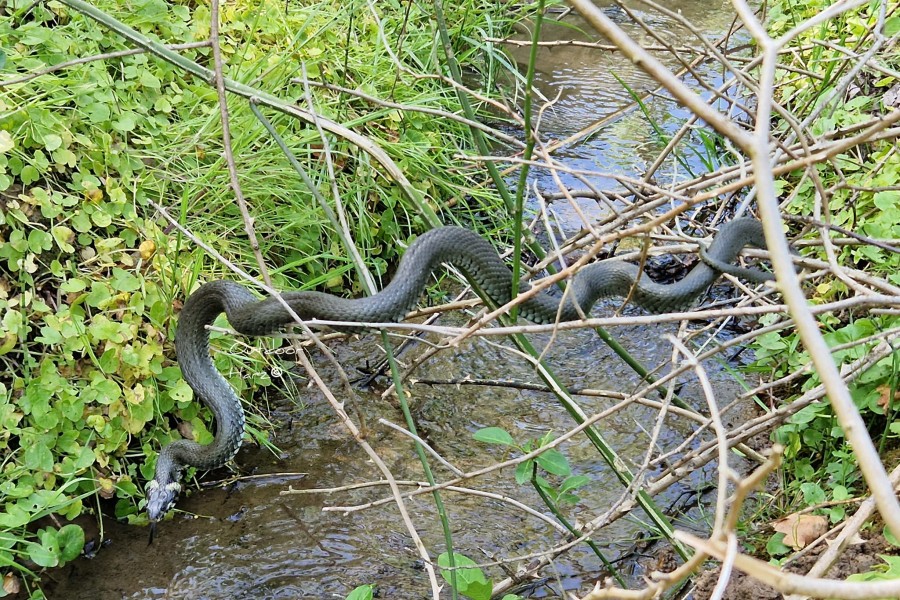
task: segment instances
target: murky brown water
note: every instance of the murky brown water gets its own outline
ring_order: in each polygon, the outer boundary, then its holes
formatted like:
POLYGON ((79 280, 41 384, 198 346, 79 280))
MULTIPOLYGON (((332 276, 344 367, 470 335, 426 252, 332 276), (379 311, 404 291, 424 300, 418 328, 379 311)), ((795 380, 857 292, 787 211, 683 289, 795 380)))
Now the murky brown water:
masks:
MULTIPOLYGON (((286 400, 275 409, 282 422, 274 440, 283 452, 277 458, 266 449, 244 448, 236 459, 243 471, 268 476, 244 481, 229 490, 210 489, 179 500, 180 515, 160 525, 159 540, 147 547, 148 530, 107 521, 104 536, 110 542, 92 560, 82 559, 63 569, 58 585, 49 587, 51 599, 176 598, 342 598, 358 584, 376 583, 383 598, 430 598, 428 580, 393 504, 348 514, 321 511, 325 505, 353 505, 387 496, 384 487, 325 495, 279 495, 290 484, 300 488, 327 488, 381 479, 380 474, 338 422, 328 403, 316 392, 308 389, 298 401, 307 405, 301 410, 286 400), (301 480, 279 474, 307 472, 301 480)), ((501 426, 520 440, 569 429, 572 423, 550 394, 508 388, 420 384, 409 387, 421 434, 458 468, 469 471, 509 456, 501 449, 472 441, 472 433, 484 426, 501 426)), ((628 101, 612 71, 640 90, 653 84, 617 55, 582 48, 561 47, 542 50, 538 85, 549 98, 562 90, 558 103, 544 117, 542 130, 562 139, 628 101)), ((564 539, 548 525, 500 502, 445 492, 457 550, 479 562, 544 551, 564 539)), ((592 332, 560 334, 547 356, 559 378, 573 388, 588 387, 630 391, 638 380, 592 332)), ((636 172, 657 147, 645 148, 651 128, 637 115, 627 117, 604 135, 566 149, 563 156, 571 165, 618 172, 636 172)), ((529 366, 516 356, 481 340, 438 356, 419 371, 416 377, 445 380, 464 377, 540 382, 529 366)), ((369 439, 398 478, 423 479, 411 442, 377 423, 379 416, 402 424, 400 410, 378 396, 361 392, 355 407, 368 423, 369 439)), ((580 438, 562 447, 576 473, 593 479, 580 495, 583 500, 566 514, 574 521, 594 518, 623 491, 588 442, 580 438)), ((547 585, 537 585, 527 593, 536 598, 557 598, 562 590, 585 590, 602 571, 598 560, 586 547, 568 553, 546 571, 547 585)), ((634 406, 600 423, 604 437, 626 460, 642 461, 656 414, 634 406)), ((613 333, 643 364, 656 365, 668 361, 671 347, 660 339, 674 327, 618 328, 613 333)), ((727 5, 694 0, 667 3, 714 37, 726 29, 732 18, 727 5)), ((443 550, 443 539, 431 496, 419 496, 407 503, 412 517, 433 557, 443 550)), ((646 527, 635 520, 624 519, 605 529, 597 541, 612 559, 629 549, 646 527)), ((537 494, 516 484, 511 469, 470 483, 477 488, 508 495, 546 513, 537 494)), ((377 359, 377 339, 370 336, 335 349, 348 372, 377 359)), ((728 375, 709 365, 720 403, 725 404, 738 392, 728 375)), ((693 429, 682 421, 670 418, 660 446, 672 447, 693 429)), ((671 103, 655 103, 650 106, 664 123, 681 122, 682 116, 671 103)), ((658 34, 677 42, 684 33, 663 17, 653 16, 658 34)), ((572 29, 548 25, 544 39, 572 38, 572 29)), ((688 384, 680 394, 695 406, 704 405, 696 387, 688 384)), ((606 406, 609 401, 583 397, 579 400, 588 413, 606 406)), ((715 475, 700 469, 684 484, 694 486, 715 475)), ((339 389, 330 366, 317 359, 321 372, 339 389)), ((497 580, 505 576, 498 567, 490 567, 487 574, 497 580)), ((637 563, 624 567, 635 579, 641 575, 637 563)), ((440 466, 434 466, 439 479, 449 477, 440 466)), ((662 506, 682 490, 673 488, 662 506)), ((586 29, 578 19, 566 21, 586 29)))

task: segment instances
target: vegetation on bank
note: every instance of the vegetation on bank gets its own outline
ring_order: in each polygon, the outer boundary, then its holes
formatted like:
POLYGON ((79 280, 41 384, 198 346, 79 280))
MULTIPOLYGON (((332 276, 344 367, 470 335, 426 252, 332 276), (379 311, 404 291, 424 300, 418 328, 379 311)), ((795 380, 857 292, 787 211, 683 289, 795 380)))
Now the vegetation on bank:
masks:
MULTIPOLYGON (((202 280, 225 274, 222 266, 167 224, 149 203, 165 205, 182 224, 228 259, 259 276, 229 184, 215 87, 147 53, 122 54, 135 48, 96 22, 60 4, 12 1, 0 7, 0 319, 0 570, 10 591, 17 580, 30 587, 43 568, 58 566, 78 556, 84 537, 75 517, 109 515, 109 501, 115 499, 115 518, 142 522, 140 485, 152 475, 158 448, 183 434, 208 442, 210 416, 195 402, 173 359, 173 318, 183 298, 202 280), (41 74, 50 66, 100 55, 107 57, 41 74)), ((334 89, 306 89, 293 81, 304 69, 317 81, 428 109, 460 113, 457 95, 447 83, 425 73, 440 72, 432 16, 413 3, 378 2, 375 14, 359 3, 264 1, 222 3, 220 40, 226 76, 305 107, 310 100, 319 112, 378 142, 435 211, 452 201, 461 217, 491 225, 485 211, 496 199, 454 155, 469 149, 467 128, 459 122, 378 104, 334 89), (420 69, 398 74, 394 54, 420 69)), ((248 105, 232 98, 228 109, 244 195, 252 205, 257 236, 275 288, 357 292, 352 264, 318 205, 248 105)), ((373 273, 381 276, 403 248, 397 242, 424 228, 424 216, 360 149, 338 140, 333 147, 336 188, 350 217, 352 233, 373 273)), ((165 44, 193 45, 210 37, 210 15, 207 3, 135 0, 123 11, 121 2, 101 1, 93 4, 148 37, 165 44)), ((485 86, 502 57, 476 39, 503 34, 506 24, 494 3, 469 2, 445 6, 457 57, 466 69, 483 74, 485 86)), ((263 111, 318 183, 329 181, 316 128, 270 111, 263 111)), ((265 368, 237 368, 246 355, 218 352, 216 364, 242 396, 268 381, 265 368)), ((211 67, 212 51, 206 46, 178 50, 186 58, 211 67)), ((265 424, 249 405, 252 434, 265 441, 265 424)))
MULTIPOLYGON (((172 359, 173 319, 182 300, 200 281, 226 274, 223 265, 161 219, 150 202, 162 204, 199 239, 255 276, 263 275, 246 241, 244 220, 230 191, 215 87, 147 53, 122 55, 133 46, 62 4, 19 1, 0 7, 0 416, 0 574, 30 587, 42 569, 70 562, 80 552, 85 536, 73 518, 106 514, 142 523, 140 483, 152 475, 156 451, 171 439, 185 435, 209 441, 209 414, 196 403, 172 359), (106 58, 36 75, 48 66, 103 53, 106 58)), ((241 0, 222 6, 220 37, 226 76, 318 112, 378 142, 433 211, 454 204, 441 218, 496 232, 500 201, 484 182, 484 174, 456 158, 471 147, 469 127, 442 114, 408 111, 339 90, 344 87, 403 104, 463 114, 455 89, 432 73, 444 72, 433 15, 414 3, 377 2, 377 11, 333 1, 307 3, 241 0), (307 89, 293 80, 305 70, 313 78, 332 87, 307 89)), ((321 208, 246 102, 232 98, 228 105, 243 193, 251 201, 257 239, 276 289, 318 289, 360 295, 353 263, 321 208)), ((793 115, 808 119, 805 134, 813 137, 854 126, 885 110, 900 62, 896 50, 876 58, 881 69, 864 69, 846 86, 844 79, 853 61, 821 40, 863 45, 872 33, 875 13, 866 5, 805 32, 779 74, 778 99, 793 115)), ((867 238, 900 240, 900 158, 892 138, 855 147, 809 173, 792 173, 779 180, 785 214, 797 216, 796 229, 822 221, 867 238)), ((847 499, 864 492, 853 456, 827 403, 815 403, 796 414, 774 434, 787 448, 783 493, 771 505, 781 514, 813 507, 836 523, 845 517, 847 499)), ((358 147, 337 138, 330 150, 335 159, 335 190, 349 212, 352 234, 372 272, 383 276, 409 236, 425 227, 429 216, 358 147)), ((839 363, 864 365, 851 384, 855 400, 882 451, 895 450, 900 430, 897 414, 899 353, 864 362, 900 323, 893 314, 859 316, 850 308, 820 318, 839 363)), ((457 59, 490 94, 496 70, 515 70, 481 39, 502 36, 507 26, 494 2, 444 4, 457 59)), ((134 0, 126 13, 112 0, 95 3, 143 35, 167 44, 193 45, 209 38, 209 8, 190 1, 134 0)), ((778 394, 785 402, 819 384, 793 330, 787 327, 759 336, 751 373, 783 381, 778 394)), ((585 479, 571 475, 565 456, 554 450, 520 464, 516 479, 551 497, 548 506, 572 503, 585 479), (564 479, 557 489, 538 474, 537 466, 564 479)), ((888 248, 840 242, 832 255, 815 246, 802 252, 900 284, 900 255, 888 248)), ((332 189, 316 127, 263 109, 291 150, 329 196, 332 189)), ((241 366, 243 361, 266 361, 245 351, 230 353, 225 339, 216 364, 243 397, 269 383, 266 369, 241 366)), ((816 14, 827 2, 769 4, 770 30, 775 35, 816 14)), ((458 580, 446 580, 471 598, 490 597, 491 580, 457 552, 458 580)), ((832 277, 808 291, 813 303, 840 300, 849 290, 847 281, 832 277)), ((208 68, 213 60, 209 46, 180 48, 180 54, 208 68)), ((492 428, 480 431, 480 441, 530 451, 492 428)), ((760 543, 776 559, 789 551, 781 532, 760 543)), ((265 443, 266 423, 250 404, 252 436, 265 443)), ((897 35, 899 17, 892 15, 884 34, 897 35)), ((368 584, 350 594, 355 598, 373 597, 368 584)), ((789 136, 787 122, 775 121, 779 138, 789 136)), ((452 565, 446 552, 436 562, 443 567, 452 565)))
MULTIPOLYGON (((776 100, 805 127, 803 134, 812 141, 836 131, 850 132, 879 115, 899 110, 900 52, 884 41, 900 33, 900 15, 890 2, 883 33, 877 29, 880 5, 872 2, 805 31, 793 41, 777 73, 776 100), (857 62, 842 52, 845 47, 873 48, 880 47, 868 66, 855 74, 857 62)), ((893 136, 849 149, 809 170, 793 172, 777 180, 785 214, 794 231, 814 230, 822 221, 831 224, 825 235, 835 240, 831 249, 820 246, 803 248, 803 254, 848 269, 856 269, 900 287, 900 257, 895 240, 900 239, 900 153, 893 136), (880 247, 870 240, 890 240, 880 247)), ((841 522, 853 506, 846 501, 866 492, 855 457, 827 400, 807 405, 774 432, 774 439, 785 446, 785 461, 782 471, 783 493, 773 498, 772 508, 780 515, 804 510, 825 516, 831 525, 841 522)), ((896 351, 900 317, 890 311, 878 315, 849 308, 820 316, 819 321, 836 363, 848 373, 850 392, 881 455, 895 455, 900 443, 900 351, 896 351), (885 353, 885 339, 895 348, 885 353)), ((820 384, 818 373, 808 368, 810 358, 792 327, 759 335, 752 345, 757 359, 748 369, 766 380, 782 380, 776 391, 779 402, 788 403, 820 384)), ((817 14, 830 3, 812 1, 769 3, 767 26, 774 38, 817 14)), ((808 289, 807 295, 813 304, 838 301, 849 296, 848 280, 831 276, 808 289)), ((785 533, 774 533, 765 549, 778 558, 793 550, 783 543, 785 533)), ((792 131, 790 122, 776 116, 772 127, 779 139, 787 139, 792 131)), ((760 320, 763 326, 777 321, 773 314, 760 320)))

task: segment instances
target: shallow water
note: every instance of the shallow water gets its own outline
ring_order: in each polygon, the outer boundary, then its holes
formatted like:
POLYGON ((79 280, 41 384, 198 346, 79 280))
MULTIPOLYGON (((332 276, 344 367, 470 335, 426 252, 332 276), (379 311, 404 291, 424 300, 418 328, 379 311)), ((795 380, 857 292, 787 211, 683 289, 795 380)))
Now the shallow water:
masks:
MULTIPOLYGON (((111 523, 106 535, 112 542, 92 560, 82 559, 67 567, 51 598, 91 599, 100 598, 342 598, 358 584, 377 583, 384 599, 427 597, 428 582, 393 504, 348 514, 321 511, 324 505, 354 505, 386 496, 384 488, 323 495, 279 495, 289 484, 297 488, 327 488, 380 479, 380 474, 338 423, 328 403, 312 390, 301 399, 308 405, 298 412, 287 400, 280 408, 283 422, 274 441, 283 451, 277 458, 265 449, 243 448, 236 461, 244 473, 273 475, 240 483, 229 490, 209 489, 182 499, 175 519, 159 524, 159 538, 148 547, 146 529, 111 523), (302 480, 278 474, 306 472, 302 480)), ((466 472, 508 457, 505 451, 473 441, 470 434, 484 426, 502 426, 520 441, 572 426, 549 393, 492 387, 417 384, 409 388, 420 432, 444 457, 466 472)), ((458 551, 480 562, 488 562, 488 554, 509 557, 545 550, 564 538, 544 523, 498 501, 444 493, 458 551)), ((567 386, 630 390, 637 379, 590 331, 560 334, 546 358, 567 386)), ((539 383, 530 367, 512 354, 481 340, 437 357, 415 375, 421 379, 478 378, 539 383)), ((368 438, 398 479, 423 479, 410 443, 376 422, 379 416, 400 424, 400 412, 376 393, 362 394, 351 410, 362 413, 370 431, 368 438)), ((580 492, 581 502, 566 514, 572 520, 593 518, 622 493, 588 442, 578 439, 562 447, 576 474, 590 475, 592 482, 580 492)), ((641 462, 656 415, 634 406, 601 422, 602 434, 626 460, 641 462)), ((602 571, 598 560, 584 548, 571 551, 554 564, 548 584, 529 591, 534 598, 557 597, 559 589, 580 590, 602 571)), ((649 331, 645 328, 617 329, 616 334, 641 361, 651 365, 666 361, 669 350, 658 338, 671 326, 649 331)), ((407 504, 427 547, 436 555, 444 545, 431 499, 421 495, 407 504)), ((511 496, 540 511, 543 506, 534 491, 517 486, 510 469, 468 484, 479 489, 511 496)), ((611 558, 628 549, 644 527, 636 521, 622 520, 604 529, 599 541, 611 558)), ((336 348, 345 367, 362 367, 372 356, 377 338, 369 337, 336 348)), ((682 422, 671 418, 659 445, 670 448, 692 430, 682 422)), ((727 402, 737 391, 724 374, 712 372, 720 401, 727 402)), ((589 413, 607 405, 608 400, 581 397, 581 404, 589 413)), ((318 359, 320 373, 339 390, 331 369, 318 359)), ((685 484, 693 486, 714 475, 701 469, 685 484)), ((696 406, 699 392, 689 384, 681 395, 696 406)), ((504 575, 494 566, 488 572, 497 581, 504 575)), ((677 487, 668 494, 673 499, 683 488, 677 487)), ((437 465, 439 479, 449 475, 437 465)))
MULTIPOLYGON (((665 144, 657 133, 654 124, 668 135, 674 134, 692 114, 673 100, 647 75, 619 53, 576 45, 560 45, 539 48, 535 86, 551 104, 540 114, 539 129, 545 144, 564 143, 552 155, 570 168, 597 172, 586 179, 600 189, 619 188, 612 175, 624 175, 639 179, 655 161, 665 144), (632 104, 631 91, 639 95, 652 91, 657 94, 645 100, 646 116, 635 108, 616 117, 586 138, 577 134, 632 104)), ((730 30, 735 14, 728 0, 675 0, 661 4, 686 18, 707 40, 718 40, 730 30)), ((646 8, 639 1, 631 0, 624 3, 652 29, 654 36, 675 47, 687 44, 698 46, 696 38, 674 19, 646 8)), ((543 41, 566 40, 606 43, 578 14, 571 14, 560 23, 548 18, 541 27, 543 41)), ((691 151, 683 151, 678 162, 671 157, 654 173, 654 181, 661 183, 681 180, 708 170, 699 157, 691 151)), ((596 4, 630 36, 644 47, 658 46, 659 42, 644 30, 630 21, 624 13, 609 1, 597 0, 596 4)), ((570 234, 581 226, 581 218, 567 202, 554 202, 550 213, 558 219, 562 230, 570 234)), ((548 170, 532 167, 530 178, 542 193, 558 193, 558 186, 548 170)), ((578 209, 594 220, 608 213, 592 199, 577 198, 578 209)), ((723 81, 721 73, 704 62, 695 68, 706 81, 717 88, 723 81)), ((530 48, 518 46, 508 48, 524 73, 528 63, 530 48)), ((668 68, 677 74, 684 67, 668 53, 651 51, 668 68)), ((560 172, 558 177, 569 189, 585 189, 585 184, 572 175, 560 172)), ((705 160, 717 161, 719 157, 705 153, 700 139, 692 133, 687 146, 697 148, 705 160)), ((744 33, 732 36, 732 46, 747 40, 744 33)), ((517 37, 524 42, 531 39, 530 28, 517 37)), ((687 75, 684 80, 690 85, 693 80, 687 75)), ((540 104, 536 99, 535 111, 540 104)))
MULTIPOLYGON (((160 524, 158 541, 147 546, 148 529, 106 521, 105 545, 92 560, 80 559, 58 573, 59 582, 48 588, 50 598, 80 599, 233 598, 343 598, 358 584, 377 583, 381 598, 430 598, 428 580, 394 504, 348 513, 322 511, 325 506, 361 504, 389 495, 384 487, 310 495, 280 495, 290 485, 302 489, 335 487, 382 479, 380 473, 340 424, 322 395, 301 385, 299 398, 275 402, 273 417, 280 423, 273 440, 282 452, 277 457, 265 449, 245 447, 235 460, 244 474, 254 474, 227 489, 212 488, 181 498, 175 518, 160 524), (285 473, 306 473, 301 479, 285 473)), ((493 386, 415 384, 408 389, 420 434, 460 470, 473 470, 511 456, 506 449, 474 442, 472 433, 485 426, 501 426, 521 441, 569 429, 573 424, 549 393, 493 386)), ((547 97, 561 96, 543 118, 542 131, 560 140, 629 102, 612 72, 637 89, 651 88, 650 80, 616 55, 585 48, 561 47, 541 50, 538 86, 547 97)), ((503 502, 444 492, 456 549, 480 563, 548 550, 565 539, 557 530, 503 502)), ((632 391, 638 379, 592 332, 561 333, 552 343, 546 359, 567 386, 632 391)), ((569 164, 616 173, 639 173, 658 152, 650 127, 636 112, 590 140, 567 146, 557 155, 569 164)), ((447 381, 464 378, 540 383, 532 368, 515 354, 480 339, 439 355, 415 373, 413 379, 447 381)), ((364 420, 370 441, 398 479, 422 480, 423 476, 410 441, 378 423, 379 417, 402 424, 400 410, 374 392, 361 392, 348 406, 355 421, 364 420)), ((594 449, 581 437, 561 446, 576 474, 588 475, 592 482, 580 491, 580 502, 565 513, 571 521, 589 521, 621 496, 622 490, 594 449)), ((604 573, 598 560, 584 545, 560 557, 544 574, 547 579, 520 593, 536 598, 558 598, 563 590, 583 592, 604 573)), ((632 467, 643 460, 656 414, 634 405, 600 423, 603 436, 632 467)), ((639 361, 650 366, 668 362, 671 348, 661 337, 675 326, 616 328, 613 333, 639 361)), ((726 30, 733 16, 727 5, 694 0, 668 3, 714 38, 726 30)), ((630 550, 647 528, 638 515, 604 528, 596 539, 611 560, 630 550)), ((410 515, 433 557, 443 550, 443 539, 431 496, 419 495, 407 503, 410 515)), ((546 514, 535 491, 516 485, 511 468, 468 483, 472 487, 512 497, 546 514)), ((368 336, 332 347, 351 376, 379 358, 377 337, 368 336)), ((715 365, 707 365, 721 406, 729 402, 739 391, 728 375, 715 365)), ((661 448, 673 448, 694 429, 690 424, 670 418, 658 443, 661 448)), ((672 102, 653 102, 649 108, 662 123, 673 127, 685 117, 672 102)), ((703 468, 657 500, 665 507, 682 491, 716 476, 703 468)), ((684 32, 667 19, 654 16, 655 32, 672 42, 684 39, 684 32)), ((680 395, 696 407, 705 405, 697 387, 689 377, 680 395)), ((332 367, 319 356, 312 357, 333 390, 340 390, 332 367)), ((609 405, 610 400, 579 397, 582 406, 589 414, 609 405)), ((544 39, 573 38, 572 29, 548 25, 544 39)), ((636 582, 645 571, 640 560, 619 565, 636 582)), ((577 229, 577 219, 560 206, 556 212, 577 229)), ((496 581, 505 577, 500 567, 488 567, 487 574, 496 581)), ((555 190, 546 173, 535 172, 539 184, 555 190)), ((400 357, 405 363, 423 349, 419 346, 400 357)), ((451 475, 433 462, 438 480, 451 475)), ((600 305, 594 313, 609 314, 612 305, 600 305)), ((535 343, 547 344, 548 337, 534 337, 535 343)), ((584 25, 569 17, 567 24, 584 25)))

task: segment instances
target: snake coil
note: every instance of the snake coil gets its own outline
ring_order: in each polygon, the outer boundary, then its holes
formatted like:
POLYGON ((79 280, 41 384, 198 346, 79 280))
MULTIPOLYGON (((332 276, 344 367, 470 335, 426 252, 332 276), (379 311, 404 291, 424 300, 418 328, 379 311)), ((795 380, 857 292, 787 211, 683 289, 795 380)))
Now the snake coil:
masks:
MULTIPOLYGON (((151 523, 157 523, 173 506, 180 488, 180 473, 186 465, 208 470, 219 467, 234 457, 241 444, 245 421, 240 399, 213 364, 209 352, 208 326, 224 311, 233 329, 242 334, 256 336, 272 334, 295 320, 276 298, 257 299, 246 287, 230 281, 220 280, 204 284, 186 300, 181 312, 175 340, 177 357, 184 377, 198 398, 213 412, 217 429, 213 442, 205 446, 189 440, 175 440, 160 450, 154 477, 147 485, 147 511, 151 523)), ((470 230, 453 226, 434 229, 420 236, 405 253, 393 279, 381 292, 366 298, 346 299, 315 291, 285 292, 280 296, 301 319, 355 322, 398 322, 414 306, 433 271, 446 262, 462 270, 468 279, 479 286, 499 306, 511 301, 511 272, 489 242, 470 230)), ((738 218, 723 225, 703 258, 681 281, 664 286, 641 276, 637 266, 616 259, 589 264, 578 272, 564 301, 543 292, 520 304, 519 314, 536 323, 579 320, 579 308, 586 316, 598 298, 631 294, 630 301, 654 313, 678 310, 689 305, 717 279, 721 272, 731 270, 755 281, 771 279, 770 273, 729 267, 744 246, 766 247, 760 221, 750 218, 738 218)), ((531 288, 523 283, 521 293, 531 288)))

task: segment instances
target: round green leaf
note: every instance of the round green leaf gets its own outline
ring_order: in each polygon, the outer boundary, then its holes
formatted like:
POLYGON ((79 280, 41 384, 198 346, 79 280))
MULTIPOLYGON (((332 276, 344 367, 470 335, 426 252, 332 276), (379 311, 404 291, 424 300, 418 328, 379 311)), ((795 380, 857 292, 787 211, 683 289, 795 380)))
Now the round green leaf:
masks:
POLYGON ((57 536, 57 541, 59 548, 59 560, 64 563, 72 560, 78 557, 81 552, 85 542, 85 538, 83 530, 78 525, 72 524, 67 524, 60 529, 57 536))
POLYGON ((29 558, 35 563, 42 567, 56 567, 59 563, 58 558, 56 553, 40 544, 29 542, 26 546, 29 558))
POLYGON ((51 152, 61 147, 63 142, 62 138, 58 135, 54 134, 48 134, 43 136, 44 147, 45 147, 47 151, 51 152))

